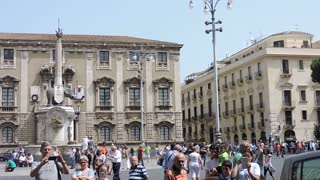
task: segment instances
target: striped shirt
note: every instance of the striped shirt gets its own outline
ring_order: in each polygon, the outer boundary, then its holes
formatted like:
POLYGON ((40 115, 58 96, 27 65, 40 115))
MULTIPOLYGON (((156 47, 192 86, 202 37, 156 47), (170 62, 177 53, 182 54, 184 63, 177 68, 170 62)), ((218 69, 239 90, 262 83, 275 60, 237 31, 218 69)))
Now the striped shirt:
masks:
POLYGON ((131 167, 129 173, 129 180, 144 180, 144 176, 147 176, 147 172, 144 166, 140 164, 139 164, 135 167, 131 167))

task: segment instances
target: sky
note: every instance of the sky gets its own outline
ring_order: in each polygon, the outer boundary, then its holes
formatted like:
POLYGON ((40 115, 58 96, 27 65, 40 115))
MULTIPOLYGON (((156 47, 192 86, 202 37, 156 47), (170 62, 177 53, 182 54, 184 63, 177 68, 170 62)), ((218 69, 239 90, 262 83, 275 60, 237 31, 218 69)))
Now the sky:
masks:
MULTIPOLYGON (((58 26, 58 17, 60 21, 60 25, 63 30, 64 34, 112 35, 130 36, 178 43, 184 45, 180 52, 180 79, 184 80, 187 75, 206 69, 213 60, 212 49, 212 34, 206 35, 205 30, 209 28, 205 26, 204 22, 210 20, 210 15, 203 13, 204 4, 202 0, 193 0, 195 5, 193 9, 189 9, 189 0, 164 0, 158 1, 150 0, 32 0, 8 0, 2 2, 0 14, 1 19, 0 32, 27 33, 45 33, 54 34, 58 26)), ((320 25, 319 14, 320 0, 233 0, 232 10, 227 10, 227 0, 220 0, 215 17, 222 21, 223 32, 217 32, 216 39, 216 56, 218 61, 231 55, 246 47, 251 38, 261 39, 273 34, 286 31, 304 31, 314 35, 314 41, 320 40, 320 25)))

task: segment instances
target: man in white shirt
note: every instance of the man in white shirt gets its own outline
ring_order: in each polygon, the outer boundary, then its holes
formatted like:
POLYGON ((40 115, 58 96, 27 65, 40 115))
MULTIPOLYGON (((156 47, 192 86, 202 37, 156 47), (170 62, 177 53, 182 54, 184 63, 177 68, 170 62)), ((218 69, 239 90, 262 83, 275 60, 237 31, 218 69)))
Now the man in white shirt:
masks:
POLYGON ((114 180, 120 180, 119 171, 120 171, 121 163, 121 151, 120 151, 115 147, 117 146, 112 146, 111 149, 110 158, 111 156, 112 164, 112 169, 114 174, 113 179, 114 180))

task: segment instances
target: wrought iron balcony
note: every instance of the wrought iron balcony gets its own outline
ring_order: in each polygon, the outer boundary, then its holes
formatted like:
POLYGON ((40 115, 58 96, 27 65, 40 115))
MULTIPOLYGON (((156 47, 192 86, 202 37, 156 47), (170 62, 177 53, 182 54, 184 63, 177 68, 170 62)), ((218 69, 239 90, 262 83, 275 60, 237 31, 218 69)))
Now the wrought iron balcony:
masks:
POLYGON ((259 112, 264 112, 264 104, 262 103, 258 103, 260 104, 256 104, 256 111, 259 112))
POLYGON ((238 86, 242 86, 244 82, 245 81, 241 78, 239 79, 237 79, 237 84, 238 86))
POLYGON ((240 126, 239 124, 239 128, 241 131, 246 130, 246 128, 245 124, 241 124, 240 126))
POLYGON ((223 117, 225 118, 229 118, 229 112, 228 111, 224 111, 222 114, 223 117))
POLYGON ((251 75, 250 76, 246 76, 245 78, 247 83, 251 83, 253 79, 251 75))
POLYGON ((255 79, 257 80, 261 80, 262 78, 262 72, 260 71, 256 72, 255 73, 255 79))
POLYGON ((223 92, 224 91, 228 91, 228 84, 223 84, 222 87, 223 92))
POLYGON ((291 77, 292 74, 290 69, 283 69, 281 73, 281 77, 283 78, 287 78, 291 77))
POLYGON ((247 113, 252 114, 254 114, 254 106, 252 105, 250 105, 246 107, 246 109, 247 113))
POLYGON ((285 110, 293 110, 295 108, 295 104, 294 101, 283 101, 282 104, 282 108, 285 110))

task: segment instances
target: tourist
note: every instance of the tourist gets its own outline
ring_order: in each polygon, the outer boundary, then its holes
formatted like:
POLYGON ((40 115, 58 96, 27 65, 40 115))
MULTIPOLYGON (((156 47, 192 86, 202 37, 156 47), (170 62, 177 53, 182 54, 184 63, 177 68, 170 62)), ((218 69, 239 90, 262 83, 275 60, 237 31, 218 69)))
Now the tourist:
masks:
POLYGON ((129 170, 130 168, 130 159, 128 147, 125 145, 124 146, 122 149, 122 169, 124 169, 129 170))
POLYGON ((101 147, 99 148, 102 154, 107 155, 108 153, 107 147, 106 146, 106 142, 103 142, 101 147))
POLYGON ((93 154, 92 154, 90 149, 88 148, 87 150, 86 148, 85 155, 88 159, 88 166, 90 169, 92 164, 93 158, 93 154))
POLYGON ((165 180, 188 180, 188 174, 186 169, 185 168, 184 164, 186 160, 185 155, 182 153, 176 153, 175 157, 174 158, 174 163, 171 168, 168 168, 165 175, 165 180))
POLYGON ((9 159, 5 168, 5 172, 10 172, 15 171, 13 170, 17 167, 15 163, 12 159, 9 159))
POLYGON ((49 156, 51 155, 52 147, 48 142, 43 142, 41 145, 40 150, 42 157, 41 162, 37 161, 33 162, 30 174, 31 177, 35 177, 38 180, 48 179, 48 176, 50 176, 50 179, 61 179, 61 175, 60 172, 64 174, 69 174, 69 171, 67 166, 61 154, 59 154, 56 156, 49 156))
POLYGON ((140 163, 144 166, 143 158, 144 154, 144 150, 142 145, 140 145, 137 151, 137 155, 139 163, 140 163))
POLYGON ((213 179, 217 179, 215 178, 219 175, 217 169, 219 162, 219 148, 214 146, 215 145, 211 145, 209 149, 209 151, 210 151, 208 155, 210 159, 207 161, 206 166, 206 177, 205 175, 206 180, 213 179))
POLYGON ((204 167, 205 166, 207 153, 207 149, 208 149, 205 142, 204 141, 201 145, 199 154, 200 154, 204 167))
POLYGON ((222 164, 225 160, 229 160, 229 153, 227 152, 227 148, 225 144, 221 144, 220 147, 219 162, 217 170, 220 175, 222 172, 222 164))
POLYGON ((22 153, 19 157, 19 167, 25 167, 26 165, 26 157, 24 153, 22 153))
POLYGON ((260 178, 260 168, 258 164, 253 162, 253 154, 251 150, 250 149, 246 149, 244 153, 242 154, 242 158, 235 164, 233 169, 231 173, 231 177, 233 178, 237 178, 239 180, 251 180, 251 179, 255 180, 259 180, 260 178))
POLYGON ((72 148, 69 150, 69 155, 71 163, 71 165, 70 169, 74 169, 75 167, 75 162, 76 164, 75 157, 76 149, 74 147, 70 147, 72 148))
POLYGON ((86 135, 83 139, 82 143, 82 147, 81 152, 84 153, 85 153, 85 150, 88 149, 89 144, 89 140, 87 136, 86 135))
POLYGON ((264 167, 264 180, 266 180, 266 175, 268 170, 269 172, 269 173, 273 180, 275 180, 275 178, 272 171, 271 172, 272 167, 274 169, 272 166, 271 162, 272 158, 272 155, 268 149, 264 148, 263 151, 263 153, 265 157, 264 160, 265 158, 264 167))
POLYGON ((78 165, 80 163, 80 159, 81 155, 80 150, 79 148, 76 148, 75 157, 75 161, 78 165))
POLYGON ((231 161, 227 160, 225 160, 222 164, 222 172, 218 179, 221 180, 231 180, 231 173, 232 165, 231 161))
POLYGON ((203 162, 200 155, 197 151, 197 149, 196 147, 192 147, 192 153, 189 154, 189 156, 187 166, 189 169, 190 175, 192 179, 193 180, 199 180, 200 178, 200 167, 202 170, 203 166, 203 162))
POLYGON ((121 165, 121 152, 115 147, 117 146, 112 146, 111 149, 110 157, 112 161, 112 170, 114 174, 113 176, 113 180, 119 180, 120 178, 119 173, 121 165))
POLYGON ((265 157, 263 153, 263 149, 265 149, 264 147, 264 143, 259 143, 258 148, 257 146, 256 154, 254 159, 254 163, 255 162, 259 165, 260 169, 260 180, 263 180, 264 179, 264 175, 263 172, 264 168, 263 167, 265 159, 264 161, 264 159, 265 157))
POLYGON ((30 153, 28 153, 26 157, 26 167, 31 167, 34 160, 34 158, 32 154, 30 153))
POLYGON ((109 171, 109 166, 105 164, 102 160, 98 159, 95 161, 96 173, 97 177, 96 180, 107 180, 108 175, 109 171))
POLYGON ((148 163, 150 162, 150 158, 151 148, 148 144, 145 148, 145 157, 148 163))
POLYGON ((148 180, 148 177, 146 169, 142 164, 138 163, 138 158, 136 156, 132 156, 130 157, 131 167, 129 171, 129 180, 148 180))
POLYGON ((165 171, 173 166, 174 162, 175 155, 180 152, 182 151, 182 149, 180 145, 178 144, 174 145, 173 143, 171 146, 171 150, 170 150, 165 153, 164 160, 164 167, 165 171))
POLYGON ((77 170, 73 172, 72 176, 72 180, 93 180, 94 178, 94 171, 92 169, 88 168, 88 158, 85 156, 81 156, 80 159, 80 169, 77 169, 77 170))

